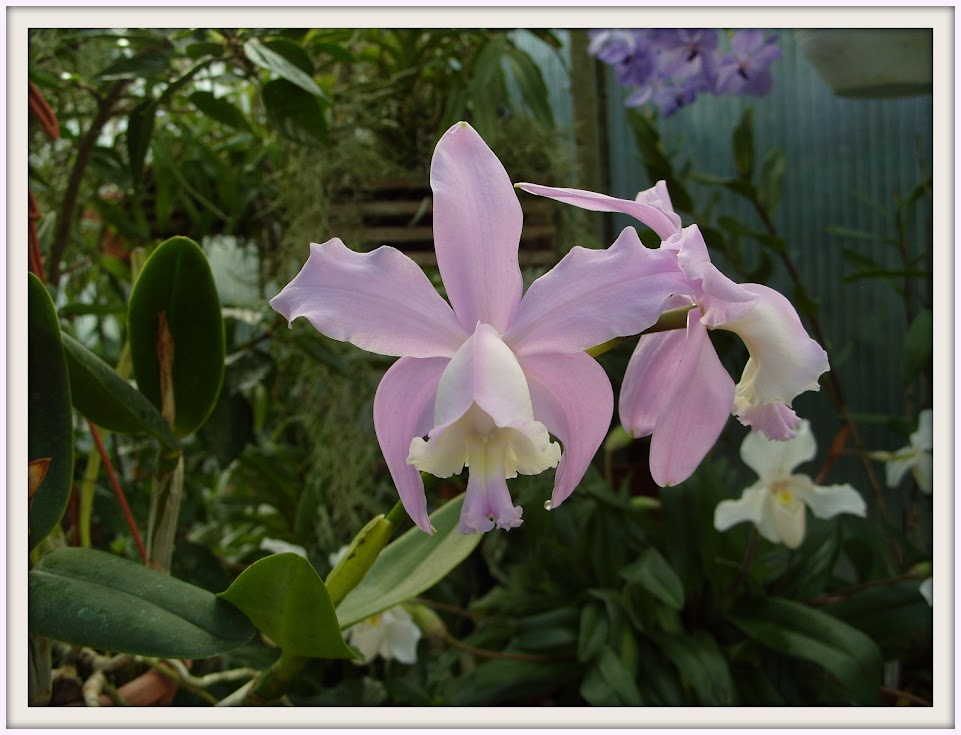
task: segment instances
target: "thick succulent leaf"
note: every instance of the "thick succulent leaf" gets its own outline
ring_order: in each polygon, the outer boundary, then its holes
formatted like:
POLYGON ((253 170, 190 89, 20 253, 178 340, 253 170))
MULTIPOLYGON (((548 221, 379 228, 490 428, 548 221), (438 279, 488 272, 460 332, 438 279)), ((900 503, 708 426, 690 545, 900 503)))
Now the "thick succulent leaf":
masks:
POLYGON ((126 434, 147 433, 169 445, 177 444, 170 428, 154 405, 95 354, 69 335, 62 334, 70 382, 73 405, 82 415, 97 425, 112 432, 126 434))
POLYGON ((146 261, 132 290, 128 308, 128 323, 131 357, 139 389, 156 407, 161 408, 161 369, 157 351, 158 333, 163 313, 173 343, 172 383, 175 403, 174 433, 178 438, 191 434, 203 424, 214 408, 221 389, 224 374, 225 340, 219 299, 207 259, 200 247, 189 238, 175 237, 162 242, 146 261))
POLYGON ((461 535, 457 530, 463 498, 462 494, 446 504, 430 516, 431 523, 437 531, 432 535, 425 534, 420 528, 413 528, 385 548, 371 567, 359 585, 347 595, 337 609, 337 617, 343 629, 370 616, 401 603, 424 592, 438 582, 463 561, 480 542, 484 534, 461 535))
MULTIPOLYGON (((59 522, 66 508, 73 474, 73 445, 71 400, 70 387, 60 327, 53 301, 41 281, 34 274, 29 274, 28 301, 28 461, 50 458, 45 477, 30 501, 29 524, 29 543, 31 549, 43 540, 59 522)), ((22 487, 22 492, 26 493, 28 488, 22 487)))
POLYGON ((357 657, 344 640, 326 587, 309 562, 296 553, 280 553, 263 558, 250 566, 219 596, 242 610, 259 630, 279 646, 286 657, 311 657, 331 659, 348 659, 357 657))
POLYGON ((220 654, 248 643, 255 631, 249 620, 237 609, 208 591, 115 555, 92 549, 68 547, 45 554, 28 575, 28 618, 31 635, 42 635, 57 640, 107 650, 155 657, 200 659, 220 654))

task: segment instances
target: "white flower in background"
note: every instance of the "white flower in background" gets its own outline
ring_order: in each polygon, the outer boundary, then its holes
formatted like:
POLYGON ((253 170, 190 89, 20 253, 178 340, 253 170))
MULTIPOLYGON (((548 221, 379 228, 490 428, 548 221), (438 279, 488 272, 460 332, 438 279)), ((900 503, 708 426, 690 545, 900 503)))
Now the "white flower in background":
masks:
MULTIPOLYGON (((365 619, 344 631, 345 640, 362 652, 365 661, 357 663, 368 663, 378 655, 387 660, 394 659, 405 664, 412 664, 416 662, 416 646, 422 636, 422 632, 406 609, 399 605, 365 619)), ((343 558, 349 547, 345 544, 337 551, 330 554, 328 558, 331 567, 335 567, 343 558)))
POLYGON ((932 426, 932 409, 926 409, 919 414, 918 429, 910 435, 910 444, 893 453, 881 455, 887 459, 886 473, 888 487, 896 487, 901 481, 906 472, 910 469, 920 489, 927 494, 932 494, 933 462, 931 452, 933 447, 932 426))
POLYGON ((261 540, 260 549, 268 551, 273 554, 291 552, 307 558, 307 553, 304 547, 286 542, 279 539, 265 538, 261 540))
POLYGON ((933 606, 933 577, 929 577, 920 584, 919 590, 922 595, 930 606, 933 606))
POLYGON ((396 606, 352 626, 345 631, 345 639, 364 655, 364 663, 368 663, 378 655, 387 660, 394 659, 405 664, 412 664, 416 662, 416 646, 422 635, 420 628, 416 625, 408 611, 401 606, 396 606))
POLYGON ((722 501, 715 510, 714 524, 717 530, 723 531, 738 523, 748 521, 753 522, 762 536, 775 543, 781 543, 792 549, 801 545, 805 532, 805 505, 819 518, 829 518, 842 513, 865 516, 866 504, 860 494, 850 485, 817 486, 807 475, 791 473, 796 466, 814 458, 816 451, 816 442, 810 430, 809 422, 802 419, 794 439, 786 441, 773 441, 758 433, 749 433, 741 445, 741 459, 759 475, 758 481, 744 491, 740 499, 722 501))

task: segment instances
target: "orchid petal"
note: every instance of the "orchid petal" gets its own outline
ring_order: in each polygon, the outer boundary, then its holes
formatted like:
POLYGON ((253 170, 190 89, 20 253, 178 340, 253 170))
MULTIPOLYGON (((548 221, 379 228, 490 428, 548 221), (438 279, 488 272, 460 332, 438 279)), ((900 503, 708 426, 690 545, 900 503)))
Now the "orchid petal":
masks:
POLYGON ((430 181, 433 194, 433 225, 437 263, 451 303, 464 328, 471 332, 478 321, 493 325, 500 333, 506 329, 521 297, 523 284, 518 262, 518 250, 522 224, 521 208, 506 171, 495 155, 469 124, 462 122, 451 127, 437 144, 431 164, 430 181))
POLYGON ((761 523, 768 492, 764 486, 758 484, 743 491, 742 496, 736 500, 723 500, 715 507, 714 526, 718 531, 724 531, 739 523, 746 522, 751 522, 757 525, 761 523))
POLYGON ((801 420, 791 408, 778 401, 775 401, 762 406, 742 408, 737 417, 741 424, 750 427, 755 432, 760 432, 768 438, 777 441, 787 441, 794 437, 801 420))
POLYGON ((923 581, 919 587, 919 592, 927 602, 929 606, 933 606, 933 577, 929 577, 923 581))
POLYGON ((684 348, 675 376, 669 387, 665 407, 658 417, 652 437, 650 452, 650 467, 652 478, 662 487, 673 485, 688 479, 715 443, 729 417, 734 396, 734 383, 719 359, 703 324, 698 321, 696 311, 688 313, 688 323, 684 348))
POLYGON ((680 229, 680 219, 673 211, 665 212, 660 208, 664 201, 657 196, 653 196, 645 201, 621 199, 585 190, 566 188, 551 187, 529 183, 518 183, 516 187, 533 194, 546 197, 592 211, 623 213, 633 217, 653 230, 662 240, 666 240, 680 229))
POLYGON ((758 301, 759 297, 731 280, 720 272, 711 262, 707 247, 699 228, 695 224, 685 228, 664 243, 663 248, 677 251, 678 266, 688 279, 699 284, 700 293, 695 294, 702 309, 701 322, 710 328, 742 318, 750 312, 758 301))
POLYGON ((751 406, 755 407, 777 401, 789 406, 796 396, 806 390, 819 390, 818 377, 829 369, 827 354, 816 341, 808 336, 795 309, 785 297, 773 289, 757 284, 742 284, 742 288, 761 297, 756 306, 742 319, 718 326, 736 333, 747 346, 750 356, 738 385, 735 403, 735 414, 739 415, 751 406))
POLYGON ((900 484, 902 479, 909 469, 915 465, 917 458, 914 453, 902 455, 896 454, 886 462, 886 478, 888 486, 893 488, 900 484))
POLYGON ((802 475, 793 475, 790 479, 793 493, 809 507, 814 515, 825 520, 839 514, 851 514, 863 517, 866 515, 866 504, 862 496, 850 484, 842 484, 827 486, 819 486, 814 484, 809 477, 802 475))
POLYGON ((416 524, 427 533, 431 533, 423 482, 419 472, 407 462, 412 439, 427 433, 433 425, 434 400, 442 373, 450 361, 445 358, 432 358, 418 359, 405 357, 395 362, 382 378, 375 395, 373 408, 375 431, 389 470, 405 509, 416 524))
POLYGON ((671 295, 685 289, 686 281, 678 269, 673 253, 644 247, 633 228, 628 226, 607 250, 594 250, 575 247, 552 269, 532 284, 519 305, 515 318, 504 339, 518 355, 579 352, 616 337, 637 334, 655 323, 671 295))
POLYGON ((778 539, 788 548, 795 549, 799 547, 804 539, 806 523, 806 514, 805 505, 795 497, 785 501, 770 495, 767 506, 770 522, 773 526, 778 539))
POLYGON ((926 409, 920 412, 919 419, 918 428, 910 437, 911 446, 918 450, 930 452, 933 448, 933 421, 931 409, 926 409))
POLYGON ((918 458, 912 472, 920 490, 928 495, 932 494, 933 488, 933 460, 931 455, 923 452, 918 458))
POLYGON ((740 457, 762 480, 769 484, 789 476, 795 467, 814 458, 816 454, 816 440, 811 432, 809 421, 802 420, 795 437, 788 441, 773 441, 760 434, 751 433, 746 436, 740 448, 740 457))
POLYGON ((658 417, 665 408, 684 348, 686 337, 686 329, 642 335, 628 363, 623 379, 619 399, 619 418, 624 428, 631 436, 638 438, 650 435, 654 430, 658 417))
POLYGON ((321 333, 333 339, 349 342, 368 351, 386 355, 418 357, 451 357, 468 336, 447 304, 413 260, 394 248, 382 247, 368 253, 358 253, 348 249, 340 239, 334 238, 323 244, 311 243, 308 261, 290 283, 269 304, 291 322, 302 315, 321 333))
POLYGON ((563 451, 555 476, 555 483, 551 500, 552 508, 556 508, 570 495, 581 480, 595 454, 609 431, 613 409, 613 391, 604 369, 591 357, 583 353, 564 355, 533 355, 521 357, 520 361, 528 380, 535 415, 563 445, 563 451))
POLYGON ((521 525, 522 508, 513 505, 503 472, 495 468, 483 468, 483 472, 473 470, 470 474, 464 502, 461 513, 459 532, 464 534, 492 531, 495 525, 500 528, 507 529, 521 525))

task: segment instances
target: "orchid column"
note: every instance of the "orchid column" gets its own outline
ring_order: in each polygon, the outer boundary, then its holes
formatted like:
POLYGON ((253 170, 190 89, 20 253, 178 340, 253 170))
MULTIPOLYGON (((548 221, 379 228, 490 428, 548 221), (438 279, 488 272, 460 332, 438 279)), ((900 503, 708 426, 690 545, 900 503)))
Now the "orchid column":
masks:
POLYGON ((467 122, 448 129, 435 149, 430 172, 436 257, 450 303, 440 297, 419 267, 400 251, 386 246, 364 254, 351 251, 337 238, 311 246, 307 264, 270 304, 290 321, 304 315, 319 332, 376 353, 401 357, 384 375, 374 399, 374 421, 378 440, 406 511, 422 530, 431 532, 421 470, 445 478, 470 468, 460 525, 462 534, 520 525, 522 509, 514 506, 505 480, 557 467, 551 505, 556 508, 573 492, 609 429, 613 411, 613 391, 603 368, 583 350, 616 337, 636 334, 653 325, 673 294, 682 292, 686 282, 673 251, 646 249, 630 226, 607 251, 576 247, 524 293, 517 256, 523 215, 510 179, 496 156, 467 122))

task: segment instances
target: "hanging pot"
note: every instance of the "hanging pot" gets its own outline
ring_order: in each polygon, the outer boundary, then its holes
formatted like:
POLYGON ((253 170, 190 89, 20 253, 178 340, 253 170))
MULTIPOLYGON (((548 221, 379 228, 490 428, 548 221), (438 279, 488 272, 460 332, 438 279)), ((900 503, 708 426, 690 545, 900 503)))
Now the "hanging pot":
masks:
POLYGON ((888 98, 928 94, 932 93, 933 55, 933 34, 931 29, 821 29, 795 30, 794 35, 802 52, 838 96, 861 98, 888 98))

